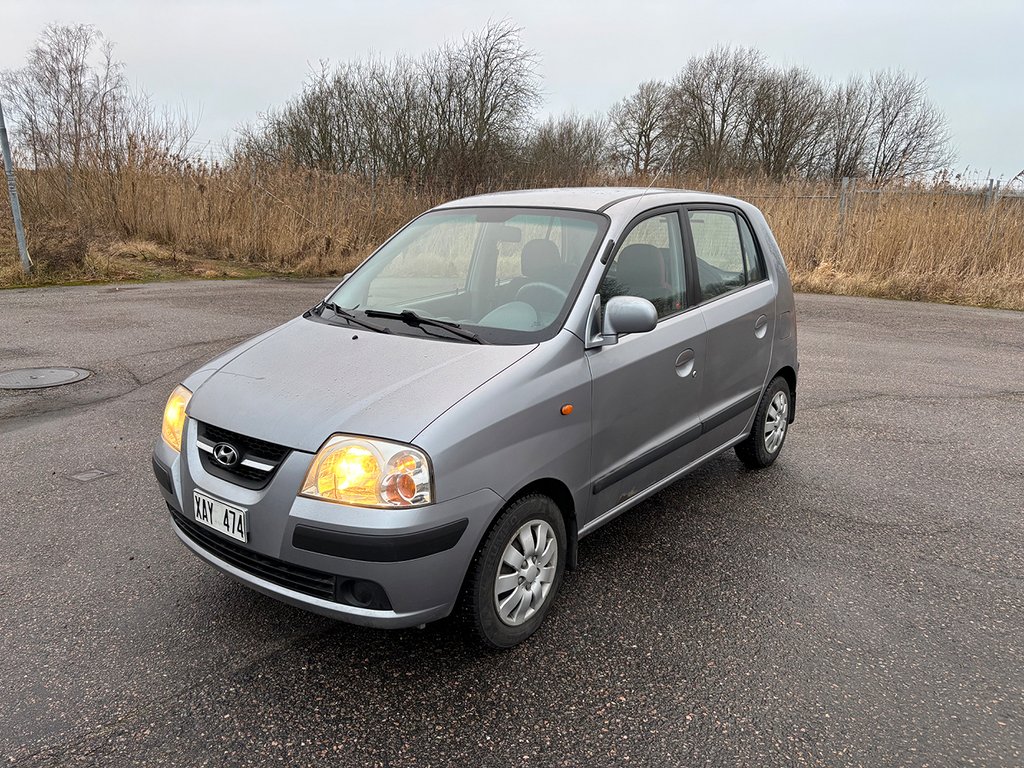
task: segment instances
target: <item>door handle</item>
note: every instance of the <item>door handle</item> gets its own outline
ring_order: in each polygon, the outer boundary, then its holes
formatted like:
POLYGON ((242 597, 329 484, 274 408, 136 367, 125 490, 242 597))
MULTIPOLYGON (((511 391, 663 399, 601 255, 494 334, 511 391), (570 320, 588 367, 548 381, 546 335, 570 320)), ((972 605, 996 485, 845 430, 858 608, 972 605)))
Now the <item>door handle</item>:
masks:
POLYGON ((677 375, 683 378, 691 376, 696 376, 696 371, 694 367, 695 363, 695 353, 692 348, 688 348, 679 353, 675 362, 675 368, 677 375))
POLYGON ((762 314, 756 319, 754 326, 754 335, 759 339, 765 338, 768 324, 768 320, 767 316, 762 314))

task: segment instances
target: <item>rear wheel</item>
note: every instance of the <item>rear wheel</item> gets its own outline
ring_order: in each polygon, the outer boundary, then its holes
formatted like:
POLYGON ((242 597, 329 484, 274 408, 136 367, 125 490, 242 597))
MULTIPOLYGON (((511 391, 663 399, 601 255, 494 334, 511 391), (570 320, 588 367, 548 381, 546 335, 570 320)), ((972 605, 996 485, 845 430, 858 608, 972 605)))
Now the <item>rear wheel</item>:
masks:
POLYGON ((748 468, 755 469, 766 467, 773 463, 781 452, 788 429, 791 406, 791 394, 788 383, 783 377, 779 376, 770 382, 756 412, 751 432, 746 439, 735 448, 737 456, 748 468))
POLYGON ((557 505, 548 497, 536 494, 517 499, 504 510, 480 547, 471 565, 462 600, 464 612, 485 644, 502 649, 521 643, 537 630, 550 608, 559 589, 564 571, 566 548, 566 536, 563 518, 557 505))

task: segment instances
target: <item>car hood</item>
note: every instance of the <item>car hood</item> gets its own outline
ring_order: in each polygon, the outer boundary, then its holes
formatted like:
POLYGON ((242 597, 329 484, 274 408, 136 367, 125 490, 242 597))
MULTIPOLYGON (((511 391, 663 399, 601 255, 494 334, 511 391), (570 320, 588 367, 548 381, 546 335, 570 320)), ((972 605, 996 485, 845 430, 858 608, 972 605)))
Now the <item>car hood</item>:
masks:
POLYGON ((225 361, 195 391, 188 408, 189 418, 296 449, 315 452, 334 431, 410 442, 433 420, 489 379, 529 353, 537 345, 501 346, 454 342, 373 331, 297 318, 254 343, 249 342, 238 355, 227 354, 213 362, 225 361))

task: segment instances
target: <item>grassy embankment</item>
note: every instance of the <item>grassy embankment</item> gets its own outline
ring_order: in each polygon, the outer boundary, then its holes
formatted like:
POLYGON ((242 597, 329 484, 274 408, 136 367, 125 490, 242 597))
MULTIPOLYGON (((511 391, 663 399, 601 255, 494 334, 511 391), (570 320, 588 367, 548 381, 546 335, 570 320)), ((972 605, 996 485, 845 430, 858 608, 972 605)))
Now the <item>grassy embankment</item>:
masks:
MULTIPOLYGON (((19 184, 30 249, 38 268, 26 279, 20 272, 5 194, 0 205, 0 287, 77 282, 284 275, 309 277, 341 275, 410 217, 450 196, 445 193, 424 191, 398 181, 379 181, 373 185, 357 178, 286 169, 259 172, 199 168, 187 171, 131 171, 73 176, 20 173, 19 184)), ((835 188, 807 183, 725 179, 711 182, 711 190, 749 199, 764 211, 778 239, 798 290, 933 301, 1024 309, 1024 198, 1005 198, 988 205, 977 195, 938 193, 921 189, 858 190, 841 216, 835 188)), ((694 180, 663 177, 658 186, 693 187, 694 180)), ((633 180, 601 179, 595 183, 636 184, 633 180)))

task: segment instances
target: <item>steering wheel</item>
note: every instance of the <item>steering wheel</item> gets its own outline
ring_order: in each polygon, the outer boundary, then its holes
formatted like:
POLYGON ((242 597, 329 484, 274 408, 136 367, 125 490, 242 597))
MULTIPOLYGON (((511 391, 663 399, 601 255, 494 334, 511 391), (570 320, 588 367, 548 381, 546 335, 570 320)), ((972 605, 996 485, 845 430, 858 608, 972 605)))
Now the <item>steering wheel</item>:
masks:
POLYGON ((524 285, 517 291, 516 300, 530 304, 538 313, 545 313, 555 315, 561 310, 568 298, 567 292, 549 283, 541 282, 531 282, 524 285))

